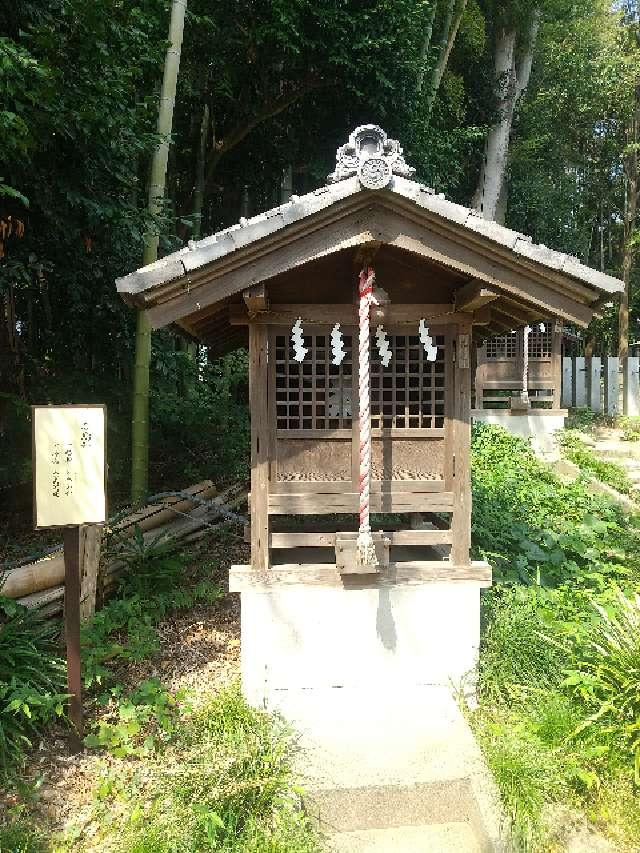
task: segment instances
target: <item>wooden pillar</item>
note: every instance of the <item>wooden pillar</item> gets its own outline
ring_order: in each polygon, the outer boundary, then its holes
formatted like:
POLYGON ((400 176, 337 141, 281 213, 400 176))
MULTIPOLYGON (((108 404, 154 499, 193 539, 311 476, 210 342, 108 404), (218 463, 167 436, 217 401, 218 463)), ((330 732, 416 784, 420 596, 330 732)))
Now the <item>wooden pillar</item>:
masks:
POLYGON ((453 486, 452 537, 451 560, 452 565, 465 565, 469 563, 471 524, 470 440, 471 374, 470 363, 471 323, 459 323, 456 345, 456 358, 454 374, 453 439, 453 452, 455 459, 453 486))
POLYGON ((263 571, 269 569, 269 529, 268 506, 269 456, 269 422, 267 348, 267 326, 251 321, 249 327, 249 393, 251 428, 251 564, 253 571, 263 571))
POLYGON ((98 572, 99 568, 101 547, 102 527, 95 524, 85 524, 80 529, 81 576, 80 599, 80 621, 85 621, 95 613, 98 572))
POLYGON ((553 385, 553 395, 552 406, 554 409, 561 408, 562 366, 562 323, 554 322, 552 326, 551 353, 551 369, 553 385))

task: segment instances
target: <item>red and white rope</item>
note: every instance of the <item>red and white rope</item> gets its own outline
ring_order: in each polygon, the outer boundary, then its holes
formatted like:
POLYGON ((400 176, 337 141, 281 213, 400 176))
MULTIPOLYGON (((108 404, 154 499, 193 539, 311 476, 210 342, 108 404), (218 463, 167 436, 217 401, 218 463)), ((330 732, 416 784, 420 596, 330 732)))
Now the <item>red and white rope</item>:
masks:
POLYGON ((529 402, 528 385, 529 363, 529 337, 531 329, 527 324, 523 331, 523 377, 521 399, 525 402, 529 402))
POLYGON ((357 543, 357 560, 362 565, 375 566, 377 563, 370 525, 370 489, 371 455, 370 394, 370 309, 372 304, 378 304, 372 292, 376 273, 370 268, 361 270, 359 278, 359 499, 359 533, 357 543))

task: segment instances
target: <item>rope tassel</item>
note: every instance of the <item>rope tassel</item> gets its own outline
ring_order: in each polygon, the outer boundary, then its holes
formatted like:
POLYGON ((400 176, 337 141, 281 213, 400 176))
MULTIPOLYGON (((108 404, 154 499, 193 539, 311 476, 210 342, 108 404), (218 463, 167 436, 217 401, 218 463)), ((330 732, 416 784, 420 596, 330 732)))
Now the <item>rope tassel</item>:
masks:
POLYGON ((375 274, 372 268, 362 269, 359 278, 359 499, 359 530, 356 551, 356 560, 359 565, 375 567, 378 565, 370 525, 370 475, 371 453, 370 398, 370 309, 372 304, 378 304, 373 294, 375 274))

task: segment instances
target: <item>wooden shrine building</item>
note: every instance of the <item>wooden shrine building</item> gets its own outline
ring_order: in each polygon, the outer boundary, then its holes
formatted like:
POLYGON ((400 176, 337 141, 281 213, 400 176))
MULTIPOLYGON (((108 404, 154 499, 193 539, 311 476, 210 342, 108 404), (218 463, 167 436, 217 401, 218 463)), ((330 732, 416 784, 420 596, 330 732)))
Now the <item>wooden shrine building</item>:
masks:
MULTIPOLYGON (((526 370, 526 389, 532 409, 556 410, 561 408, 562 352, 562 322, 547 320, 533 324, 526 335, 524 326, 485 339, 477 348, 477 365, 475 377, 475 409, 496 409, 509 408, 511 399, 519 398, 525 385, 524 374, 526 370), (527 346, 527 361, 523 354, 527 346)), ((516 327, 519 319, 517 312, 512 321, 516 327)))
POLYGON ((399 145, 375 125, 360 126, 338 151, 336 167, 325 186, 197 242, 117 281, 118 290, 130 305, 145 312, 154 329, 175 324, 208 347, 212 357, 249 345, 251 430, 250 563, 230 570, 230 590, 242 592, 242 651, 244 692, 259 703, 283 689, 376 683, 381 679, 424 684, 447 684, 473 669, 479 638, 479 589, 491 583, 490 566, 470 560, 470 434, 473 348, 483 339, 510 332, 516 323, 565 321, 585 326, 622 283, 482 217, 413 181, 399 145))

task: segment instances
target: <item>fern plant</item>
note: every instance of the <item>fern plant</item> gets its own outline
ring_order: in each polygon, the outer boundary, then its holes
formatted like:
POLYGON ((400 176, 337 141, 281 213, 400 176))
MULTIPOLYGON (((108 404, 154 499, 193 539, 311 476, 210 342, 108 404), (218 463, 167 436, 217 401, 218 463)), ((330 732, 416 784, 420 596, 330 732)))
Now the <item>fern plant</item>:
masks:
POLYGON ((42 725, 63 714, 63 704, 67 695, 64 691, 66 680, 66 666, 57 653, 54 644, 56 625, 41 619, 37 611, 27 609, 8 598, 0 597, 0 776, 12 775, 24 756, 25 750, 31 746, 31 739, 42 725))

